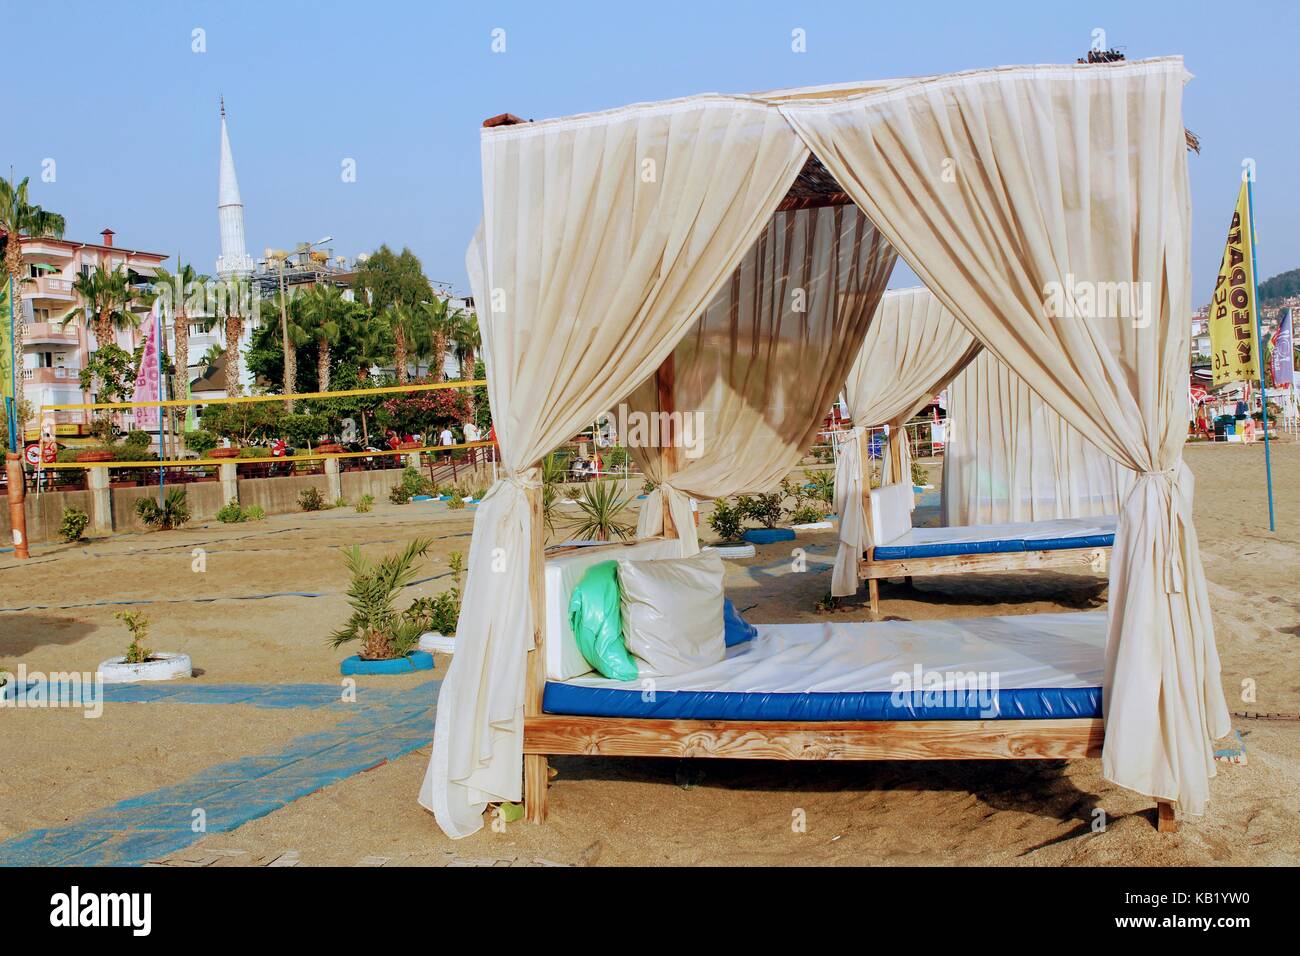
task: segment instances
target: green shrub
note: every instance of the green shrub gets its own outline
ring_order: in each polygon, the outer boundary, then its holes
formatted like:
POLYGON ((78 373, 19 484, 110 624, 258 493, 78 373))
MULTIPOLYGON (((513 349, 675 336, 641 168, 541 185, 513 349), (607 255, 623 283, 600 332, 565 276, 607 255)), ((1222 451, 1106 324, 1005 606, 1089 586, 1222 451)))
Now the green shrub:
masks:
POLYGON ((238 499, 232 498, 228 503, 220 508, 216 514, 217 519, 223 523, 241 523, 248 520, 248 514, 239 503, 238 499))
POLYGON ((259 505, 251 505, 245 512, 247 520, 254 521, 264 520, 266 516, 264 509, 259 505))
POLYGON ((464 509, 466 505, 461 495, 457 493, 453 493, 447 503, 448 508, 452 510, 459 510, 464 509))
POLYGON ((216 447, 219 441, 218 437, 211 432, 201 429, 184 432, 183 437, 186 448, 198 454, 202 455, 216 447))
POLYGON ((715 531, 724 542, 733 542, 742 539, 744 528, 744 515, 738 506, 730 503, 725 499, 719 499, 714 502, 713 510, 709 518, 710 527, 715 531))
POLYGON ((454 583, 449 590, 431 598, 419 598, 404 612, 406 616, 417 623, 421 633, 431 631, 450 636, 455 634, 460 610, 460 585, 463 568, 463 557, 461 553, 453 551, 448 555, 448 565, 454 583))
POLYGON ((189 521, 190 515, 184 490, 174 488, 166 493, 162 506, 151 496, 138 499, 135 506, 136 513, 147 526, 160 530, 174 530, 189 521))
POLYGON ((808 497, 820 501, 828 508, 833 505, 834 497, 834 473, 828 470, 823 470, 808 475, 808 497))
POLYGON ((371 511, 375 500, 373 495, 368 493, 361 496, 355 504, 353 509, 357 513, 366 513, 371 511))
POLYGON ((811 524, 825 520, 825 515, 822 509, 811 504, 800 504, 790 512, 790 520, 792 524, 811 524))
POLYGON ((134 448, 137 453, 142 453, 152 442, 153 436, 148 432, 136 429, 129 432, 126 436, 124 440, 125 445, 134 448))
POLYGON ((60 534, 66 542, 80 541, 89 522, 89 515, 80 509, 73 507, 64 507, 60 527, 60 534))
POLYGON ((775 528, 785 512, 782 505, 784 495, 780 492, 771 492, 742 497, 738 500, 738 504, 743 500, 744 517, 758 522, 768 529, 775 528))
POLYGON ((303 512, 314 512, 324 510, 328 507, 327 502, 323 494, 316 487, 309 487, 301 491, 298 496, 298 505, 303 512))
POLYGON ((344 508, 348 506, 348 503, 345 497, 341 496, 334 501, 333 506, 335 508, 344 508))
POLYGON ((929 483, 929 477, 926 468, 919 462, 912 460, 910 470, 912 483, 916 486, 923 486, 929 483))
POLYGON ((408 465, 403 471, 401 479, 398 484, 393 486, 389 495, 390 501, 396 504, 406 504, 416 495, 431 493, 431 485, 428 479, 421 475, 417 469, 408 465))
POLYGON ((133 610, 123 610, 115 613, 115 617, 123 622, 131 634, 131 642, 124 657, 125 663, 130 664, 139 664, 147 661, 151 658, 152 651, 144 647, 143 643, 147 636, 150 622, 146 616, 141 612, 133 610))

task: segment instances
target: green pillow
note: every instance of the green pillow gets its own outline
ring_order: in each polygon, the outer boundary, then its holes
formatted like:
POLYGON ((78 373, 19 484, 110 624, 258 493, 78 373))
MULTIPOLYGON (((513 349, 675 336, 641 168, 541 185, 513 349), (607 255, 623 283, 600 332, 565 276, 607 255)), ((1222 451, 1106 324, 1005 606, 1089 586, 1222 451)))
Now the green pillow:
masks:
POLYGON ((594 669, 607 678, 622 681, 636 680, 638 670, 625 646, 622 629, 620 593, 616 561, 611 560, 598 563, 590 567, 574 589, 569 604, 570 623, 581 654, 594 669))

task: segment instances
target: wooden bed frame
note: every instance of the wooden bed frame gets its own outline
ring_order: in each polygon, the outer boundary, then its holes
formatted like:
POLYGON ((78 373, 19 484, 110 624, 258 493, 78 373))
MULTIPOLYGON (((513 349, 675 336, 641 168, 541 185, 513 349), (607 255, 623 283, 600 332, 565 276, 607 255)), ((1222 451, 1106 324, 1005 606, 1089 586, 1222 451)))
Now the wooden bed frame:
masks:
MULTIPOLYGON (((874 556, 875 547, 868 548, 859 564, 858 578, 867 583, 871 620, 879 617, 879 580, 902 577, 925 576, 980 572, 1009 572, 1047 569, 1106 574, 1111 548, 1106 546, 999 553, 988 553, 878 560, 874 556)), ((896 474, 902 473, 902 442, 906 440, 905 429, 891 427, 888 446, 896 474)), ((872 525, 869 501, 866 506, 867 524, 872 525)))
MULTIPOLYGON (((529 651, 525 695, 524 758, 524 799, 526 819, 540 825, 548 816, 548 756, 560 755, 801 760, 1036 759, 1070 759, 1100 756, 1105 735, 1101 719, 881 721, 832 722, 683 720, 591 717, 547 714, 541 709, 545 682, 545 554, 541 490, 535 487, 527 491, 531 509, 532 543, 530 598, 534 616, 533 650, 529 651)), ((657 371, 660 411, 672 411, 672 356, 657 371)), ((1177 827, 1172 805, 1158 801, 1157 826, 1164 833, 1177 827)), ((665 507, 665 537, 678 536, 665 507)), ((671 458, 676 447, 667 440, 666 456, 671 458)))

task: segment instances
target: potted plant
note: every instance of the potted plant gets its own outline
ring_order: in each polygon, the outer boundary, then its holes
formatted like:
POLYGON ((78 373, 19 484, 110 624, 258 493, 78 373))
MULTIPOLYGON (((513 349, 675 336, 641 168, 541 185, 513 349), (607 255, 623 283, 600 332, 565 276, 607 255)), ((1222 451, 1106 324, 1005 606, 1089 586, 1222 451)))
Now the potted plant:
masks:
POLYGON ((584 485, 581 496, 576 503, 583 514, 576 519, 574 530, 575 537, 585 540, 607 541, 627 539, 635 535, 634 527, 617 520, 630 501, 619 494, 614 482, 594 482, 584 485))
POLYGON ((762 528, 751 528, 744 533, 744 539, 753 543, 770 543, 794 539, 795 535, 793 530, 775 527, 784 514, 783 502, 784 496, 780 491, 742 496, 738 500, 738 506, 742 508, 744 516, 761 524, 762 528))
POLYGON ((425 630, 419 638, 419 649, 428 652, 454 653, 455 635, 461 605, 460 590, 461 575, 463 571, 463 555, 459 552, 452 552, 448 557, 448 567, 454 581, 451 588, 432 598, 418 598, 408 611, 418 617, 425 630))
POLYGON ((241 457, 241 448, 233 446, 229 447, 215 447, 208 450, 205 454, 206 457, 217 459, 231 459, 241 457))
POLYGON ((755 556, 754 544, 743 542, 745 513, 739 504, 730 503, 726 498, 716 500, 708 520, 710 527, 720 536, 720 543, 711 547, 721 556, 734 558, 755 556))
POLYGON ((99 462, 114 461, 116 457, 115 453, 110 448, 98 447, 75 452, 75 462, 99 462))
POLYGON ((376 562, 364 557, 356 545, 344 550, 345 562, 351 575, 348 596, 352 612, 345 625, 330 637, 331 646, 337 648, 354 641, 361 642, 360 652, 341 661, 340 670, 343 675, 397 673, 433 669, 433 657, 416 646, 425 624, 420 613, 411 614, 410 608, 399 613, 394 606, 397 595, 415 579, 418 559, 424 556, 432 545, 432 538, 415 539, 401 552, 387 556, 376 562))
POLYGON ((108 659, 99 665, 99 675, 105 683, 120 683, 165 680, 192 676, 193 670, 189 654, 151 651, 144 646, 150 623, 142 612, 133 610, 124 610, 116 613, 116 618, 123 621, 132 638, 125 655, 108 659))

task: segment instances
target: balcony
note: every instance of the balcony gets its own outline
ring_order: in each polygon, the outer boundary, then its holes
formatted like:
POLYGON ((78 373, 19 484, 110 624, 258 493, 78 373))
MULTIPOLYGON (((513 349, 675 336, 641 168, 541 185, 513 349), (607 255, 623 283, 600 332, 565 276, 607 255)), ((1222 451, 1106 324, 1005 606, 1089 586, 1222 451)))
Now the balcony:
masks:
POLYGON ((80 369, 73 367, 42 367, 38 368, 23 368, 23 382, 33 385, 50 384, 70 385, 74 387, 79 387, 79 377, 80 369))
POLYGON ((78 332, 77 328, 71 325, 65 327, 57 323, 41 322, 27 322, 24 328, 24 342, 25 346, 48 344, 64 346, 77 346, 79 342, 78 332))
POLYGON ((76 295, 73 290, 73 281, 64 277, 47 275, 35 278, 26 283, 23 292, 23 298, 31 300, 35 306, 55 305, 64 306, 75 303, 76 295))

